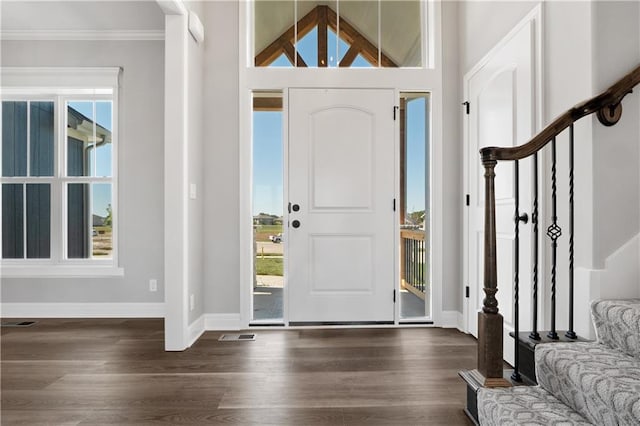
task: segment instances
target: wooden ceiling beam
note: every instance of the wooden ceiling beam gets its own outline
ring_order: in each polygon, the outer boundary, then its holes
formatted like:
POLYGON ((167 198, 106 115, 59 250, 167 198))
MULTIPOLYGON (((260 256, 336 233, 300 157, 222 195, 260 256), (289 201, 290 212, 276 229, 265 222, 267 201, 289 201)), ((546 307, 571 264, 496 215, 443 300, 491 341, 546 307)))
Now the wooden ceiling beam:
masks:
MULTIPOLYGON (((317 6, 313 9, 297 22, 297 40, 300 40, 318 25, 318 18, 319 20, 318 11, 320 6, 317 6)), ((293 42, 293 29, 291 32, 292 35, 290 40, 293 42)))
POLYGON ((283 102, 282 97, 253 97, 253 111, 282 111, 283 107, 283 102))
POLYGON ((280 37, 273 42, 257 55, 255 57, 255 67, 262 67, 267 66, 277 59, 284 51, 282 37, 280 37))
POLYGON ((296 64, 296 56, 297 58, 297 67, 307 67, 307 65, 299 53, 296 52, 293 44, 289 41, 283 43, 283 47, 284 53, 292 64, 296 64))
MULTIPOLYGON (((288 57, 292 65, 295 64, 292 55, 287 54, 287 43, 292 45, 296 31, 296 25, 292 25, 279 37, 259 53, 255 57, 255 67, 261 67, 268 66, 274 61, 283 53, 288 57)), ((317 23, 317 6, 297 22, 297 38, 300 39, 314 28, 317 23)), ((298 60, 298 64, 303 63, 306 68, 306 62, 298 60)), ((297 58, 301 59, 300 54, 297 58)))
POLYGON ((327 67, 328 65, 327 33, 328 21, 328 6, 317 6, 317 19, 318 23, 317 28, 318 28, 317 41, 318 46, 317 59, 318 67, 327 67))
POLYGON ((340 59, 339 67, 350 67, 360 52, 361 48, 358 44, 352 44, 348 51, 345 54, 341 60, 340 59))
POLYGON ((335 11, 325 5, 318 5, 287 30, 277 39, 255 56, 255 66, 260 67, 269 65, 283 53, 285 54, 292 64, 296 63, 294 58, 297 57, 297 64, 301 67, 308 67, 300 55, 296 54, 293 44, 296 39, 300 40, 314 28, 318 26, 318 67, 324 67, 328 66, 327 32, 329 27, 352 47, 347 53, 351 52, 354 46, 358 46, 358 51, 348 64, 339 66, 350 66, 358 53, 374 66, 378 66, 380 61, 383 67, 397 67, 393 60, 386 56, 383 51, 378 52, 378 48, 341 17, 339 19, 339 33, 338 29, 338 17, 335 11))
MULTIPOLYGON (((341 17, 339 19, 339 35, 338 32, 338 17, 335 11, 329 8, 328 9, 328 23, 330 28, 341 38, 352 46, 359 45, 360 49, 359 53, 369 62, 374 66, 378 66, 378 48, 351 25, 341 17)), ((382 65, 384 67, 398 67, 395 63, 381 51, 380 54, 382 65)))

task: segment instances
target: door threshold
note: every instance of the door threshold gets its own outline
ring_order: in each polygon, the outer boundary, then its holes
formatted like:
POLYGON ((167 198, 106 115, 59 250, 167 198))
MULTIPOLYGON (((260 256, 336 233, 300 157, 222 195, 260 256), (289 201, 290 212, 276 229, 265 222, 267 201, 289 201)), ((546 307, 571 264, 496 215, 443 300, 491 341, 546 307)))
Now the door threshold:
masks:
POLYGON ((297 321, 295 322, 289 322, 289 326, 295 327, 300 326, 350 326, 373 325, 393 325, 395 321, 297 321))
POLYGON ((253 323, 249 323, 249 327, 283 327, 285 326, 284 322, 251 322, 253 323))

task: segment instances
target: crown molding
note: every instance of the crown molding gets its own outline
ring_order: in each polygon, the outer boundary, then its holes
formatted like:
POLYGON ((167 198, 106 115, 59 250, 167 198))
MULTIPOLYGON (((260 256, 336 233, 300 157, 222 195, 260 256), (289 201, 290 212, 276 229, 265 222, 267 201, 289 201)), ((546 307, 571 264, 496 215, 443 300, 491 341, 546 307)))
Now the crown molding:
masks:
POLYGON ((164 40, 165 37, 164 30, 5 30, 0 32, 0 40, 17 41, 155 41, 164 40))

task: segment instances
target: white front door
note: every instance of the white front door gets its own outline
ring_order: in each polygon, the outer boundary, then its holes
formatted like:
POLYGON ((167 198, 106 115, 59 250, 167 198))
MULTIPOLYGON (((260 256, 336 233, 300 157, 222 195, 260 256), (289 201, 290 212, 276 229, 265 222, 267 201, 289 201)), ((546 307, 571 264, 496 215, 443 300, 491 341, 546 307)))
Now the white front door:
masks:
POLYGON ((289 196, 290 207, 288 237, 289 324, 376 322, 394 322, 395 253, 394 244, 396 228, 394 220, 395 154, 393 110, 394 90, 318 89, 290 89, 289 94, 289 196))
MULTIPOLYGON (((468 214, 467 235, 468 262, 467 279, 470 287, 467 311, 467 330, 477 338, 477 314, 483 307, 484 223, 485 200, 484 187, 484 168, 480 162, 479 149, 488 146, 504 147, 520 145, 531 137, 535 128, 534 42, 532 22, 528 22, 515 32, 479 67, 465 78, 470 109, 467 124, 467 187, 470 201, 468 214)), ((514 223, 515 191, 513 162, 499 162, 495 170, 498 290, 497 297, 500 311, 504 318, 505 331, 504 340, 504 358, 512 363, 514 350, 513 340, 507 334, 513 330, 514 316, 513 308, 514 286, 514 256, 515 240, 514 223)), ((531 221, 526 224, 520 223, 520 266, 519 281, 520 331, 530 330, 531 322, 531 221)), ((519 162, 520 213, 531 213, 531 158, 519 162)))

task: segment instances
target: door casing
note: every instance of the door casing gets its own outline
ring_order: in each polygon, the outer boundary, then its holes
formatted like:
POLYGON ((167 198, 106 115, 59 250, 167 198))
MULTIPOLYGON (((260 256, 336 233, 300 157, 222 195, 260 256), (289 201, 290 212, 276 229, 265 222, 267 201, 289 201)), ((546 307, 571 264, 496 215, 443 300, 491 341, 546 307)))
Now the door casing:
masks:
MULTIPOLYGON (((464 76, 464 99, 471 102, 470 108, 480 108, 471 99, 470 82, 489 64, 507 49, 512 48, 511 44, 516 38, 528 33, 528 45, 521 47, 527 49, 532 61, 531 72, 531 137, 542 127, 542 42, 541 35, 542 5, 538 5, 482 59, 464 76)), ((471 204, 477 203, 478 183, 471 175, 472 171, 483 169, 477 152, 470 147, 471 133, 470 115, 465 115, 464 126, 464 193, 470 194, 471 204), (470 163, 475 159, 477 168, 470 163)), ((482 259, 471 259, 475 250, 470 246, 474 243, 469 236, 475 227, 471 222, 478 219, 471 214, 472 209, 468 206, 464 211, 464 252, 464 286, 470 286, 469 293, 482 297, 481 289, 472 285, 474 271, 471 266, 482 267, 482 259)), ((472 305, 473 297, 468 297, 463 300, 464 316, 464 332, 473 333, 475 329, 474 324, 477 310, 472 305)), ((526 194, 523 198, 523 186, 522 179, 523 173, 530 173, 531 169, 528 164, 523 167, 521 163, 520 170, 521 182, 520 187, 521 199, 519 212, 531 213, 530 195, 526 194)), ((542 284, 544 277, 544 257, 539 250, 539 301, 543 298, 542 284)), ((512 339, 504 339, 505 357, 510 359, 513 355, 512 339)), ((520 290, 521 306, 530 301, 526 298, 523 302, 522 294, 530 297, 530 290, 525 281, 520 290)), ((530 278, 531 270, 522 269, 522 260, 528 251, 523 252, 521 247, 520 257, 521 261, 520 276, 530 278)), ((524 331, 530 316, 528 311, 526 319, 522 312, 520 318, 521 324, 520 331, 524 331)), ((521 239, 523 232, 530 232, 531 222, 527 225, 520 225, 521 239)), ((544 198, 539 196, 539 212, 544 211, 544 198)), ((539 165, 544 170, 545 156, 539 156, 539 165)), ((508 68, 506 62, 501 69, 496 69, 493 76, 508 68)), ((526 142, 526 138, 516 141, 516 145, 526 142)), ((508 322, 505 318, 505 329, 509 328, 508 322)), ((513 228, 513 221, 509 221, 509 227, 513 228)), ((539 223, 539 229, 543 230, 543 224, 539 223)), ((505 262, 505 259, 499 258, 498 262, 505 262)), ((505 177, 511 180, 513 175, 505 177)), ((543 323, 539 320, 539 329, 543 323)), ((541 318, 539 310, 537 318, 541 318)), ((498 308, 504 311, 504 306, 498 308)), ((463 294, 467 293, 463 287, 463 294)), ((511 286, 513 281, 509 280, 511 286)), ((504 166, 502 171, 504 176, 504 166)))

